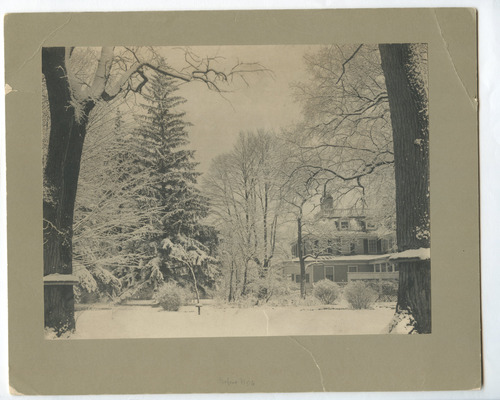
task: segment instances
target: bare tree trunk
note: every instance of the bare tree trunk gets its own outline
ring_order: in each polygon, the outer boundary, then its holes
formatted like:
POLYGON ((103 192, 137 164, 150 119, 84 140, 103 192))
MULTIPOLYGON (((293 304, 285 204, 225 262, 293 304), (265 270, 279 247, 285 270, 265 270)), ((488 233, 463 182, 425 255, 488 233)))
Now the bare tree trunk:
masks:
POLYGON ((198 287, 197 280, 194 271, 193 267, 190 265, 188 265, 190 271, 192 276, 195 290, 197 302, 198 304, 200 303, 200 299, 198 287))
POLYGON ((306 291, 305 262, 303 253, 302 248, 302 219, 300 215, 297 219, 297 239, 298 255, 300 266, 300 293, 302 298, 306 299, 306 291))
POLYGON ((247 284, 248 266, 249 260, 246 260, 245 264, 243 280, 242 287, 241 296, 245 296, 246 294, 247 284))
MULTIPOLYGON (((429 226, 430 209, 429 194, 429 138, 426 89, 423 85, 419 70, 415 64, 415 55, 410 44, 388 44, 379 46, 389 100, 393 133, 395 166, 396 198, 397 242, 399 251, 430 247, 429 226)), ((407 310, 411 312, 416 322, 416 328, 421 333, 431 333, 430 260, 416 263, 410 262, 400 263, 400 276, 397 311, 407 310)))
POLYGON ((267 224, 268 204, 268 185, 266 182, 264 189, 264 197, 263 220, 263 233, 264 255, 264 259, 262 267, 260 271, 260 277, 263 278, 266 276, 268 268, 269 261, 268 254, 268 228, 267 224))
MULTIPOLYGON (((240 275, 239 266, 233 264, 234 270, 234 281, 233 300, 234 300, 239 289, 240 275)), ((235 261, 231 262, 234 263, 234 262, 235 261)))
POLYGON ((228 302, 234 301, 233 279, 234 271, 234 262, 231 262, 230 273, 229 287, 228 302))
MULTIPOLYGON (((80 118, 76 119, 75 110, 70 104, 71 99, 69 84, 64 66, 65 48, 42 48, 42 71, 45 77, 50 109, 50 136, 44 172, 44 182, 45 192, 43 205, 44 231, 44 275, 55 274, 72 274, 72 244, 74 211, 81 157, 86 131, 87 118, 95 104, 89 101, 82 105, 80 118)), ((55 329, 58 333, 75 328, 73 289, 71 285, 45 286, 44 295, 45 326, 55 329)))

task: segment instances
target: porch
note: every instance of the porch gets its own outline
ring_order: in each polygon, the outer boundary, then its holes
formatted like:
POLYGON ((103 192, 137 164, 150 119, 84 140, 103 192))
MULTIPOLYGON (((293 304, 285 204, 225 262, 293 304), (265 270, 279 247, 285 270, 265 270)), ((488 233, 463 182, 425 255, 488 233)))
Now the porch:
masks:
MULTIPOLYGON (((306 258, 306 285, 310 286, 314 283, 324 279, 328 279, 338 283, 347 283, 353 280, 397 280, 399 276, 398 266, 389 261, 390 254, 374 256, 364 255, 319 257, 314 259, 310 258, 306 258)), ((298 259, 294 259, 284 263, 283 273, 290 278, 293 282, 300 283, 300 265, 298 259)))
POLYGON ((348 281, 357 280, 391 280, 395 280, 399 279, 399 274, 398 270, 393 272, 348 272, 348 281))

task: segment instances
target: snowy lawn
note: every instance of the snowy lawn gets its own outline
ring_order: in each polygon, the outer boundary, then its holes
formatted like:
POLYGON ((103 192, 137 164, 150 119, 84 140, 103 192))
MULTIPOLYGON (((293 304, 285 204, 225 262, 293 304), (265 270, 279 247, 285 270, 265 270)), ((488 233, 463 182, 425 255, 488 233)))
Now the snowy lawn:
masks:
POLYGON ((212 305, 204 305, 199 316, 196 308, 192 305, 182 307, 178 312, 164 311, 161 307, 143 306, 117 306, 108 308, 81 310, 76 313, 76 332, 70 337, 76 339, 133 338, 217 337, 243 336, 327 335, 348 334, 386 334, 394 314, 394 303, 378 303, 370 310, 353 310, 345 308, 342 304, 337 306, 313 306, 309 307, 295 306, 282 307, 218 308, 212 305))

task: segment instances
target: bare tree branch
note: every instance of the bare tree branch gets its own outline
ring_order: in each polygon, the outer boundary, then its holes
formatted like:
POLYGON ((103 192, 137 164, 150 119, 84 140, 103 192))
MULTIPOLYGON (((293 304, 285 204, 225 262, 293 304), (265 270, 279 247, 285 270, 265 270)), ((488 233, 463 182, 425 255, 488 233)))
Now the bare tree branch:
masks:
POLYGON ((342 78, 345 72, 345 67, 348 62, 352 60, 361 48, 363 46, 362 44, 358 46, 358 47, 353 53, 342 65, 342 72, 337 81, 336 84, 340 83, 339 82, 342 78))

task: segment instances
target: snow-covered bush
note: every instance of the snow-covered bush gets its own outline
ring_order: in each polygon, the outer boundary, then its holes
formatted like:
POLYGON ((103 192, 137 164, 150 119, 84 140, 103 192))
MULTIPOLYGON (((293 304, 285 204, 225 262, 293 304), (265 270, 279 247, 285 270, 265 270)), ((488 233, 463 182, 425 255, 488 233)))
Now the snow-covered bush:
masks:
POLYGON ((328 279, 324 279, 319 281, 314 284, 313 295, 317 298, 324 304, 332 305, 340 295, 340 290, 337 284, 328 279))
POLYGON ((398 280, 384 280, 382 281, 378 281, 368 282, 368 286, 377 292, 378 296, 376 301, 387 302, 396 301, 398 292, 398 280))
POLYGON ((271 298, 279 300, 283 298, 287 298, 291 291, 290 288, 290 284, 289 280, 284 278, 281 272, 277 270, 269 270, 266 276, 256 278, 248 284, 248 293, 252 294, 256 299, 256 305, 260 305, 269 302, 271 298))
POLYGON ((313 296, 307 296, 305 299, 301 297, 299 292, 298 295, 293 303, 293 305, 297 306, 312 307, 321 306, 321 304, 322 304, 320 300, 313 296))
POLYGON ((168 311, 178 311, 180 307, 186 303, 186 293, 185 289, 184 289, 173 282, 169 282, 162 285, 158 290, 155 296, 155 298, 159 305, 164 309, 168 311))
POLYGON ((343 294, 346 301, 350 304, 353 309, 368 309, 371 305, 371 304, 377 300, 378 296, 377 292, 361 281, 353 281, 345 286, 343 294))

